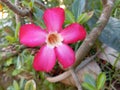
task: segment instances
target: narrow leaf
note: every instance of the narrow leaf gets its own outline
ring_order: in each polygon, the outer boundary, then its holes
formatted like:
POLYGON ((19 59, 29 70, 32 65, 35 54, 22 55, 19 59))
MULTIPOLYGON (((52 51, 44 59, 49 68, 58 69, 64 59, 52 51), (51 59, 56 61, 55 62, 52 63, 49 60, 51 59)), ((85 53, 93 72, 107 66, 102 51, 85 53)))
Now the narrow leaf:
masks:
POLYGON ((91 90, 96 90, 96 88, 90 84, 85 82, 83 84, 82 82, 82 86, 86 89, 91 90))
POLYGON ((100 73, 97 79, 97 88, 98 90, 102 89, 104 85, 106 80, 106 76, 105 73, 100 73))
POLYGON ((20 22, 18 23, 17 24, 15 32, 15 38, 17 41, 18 37, 18 34, 20 27, 20 22))
POLYGON ((25 89, 23 90, 36 90, 36 84, 34 80, 31 80, 27 81, 25 85, 25 89))
POLYGON ((74 0, 73 4, 72 5, 72 11, 76 19, 77 19, 79 15, 83 12, 85 8, 86 0, 74 0))
POLYGON ((17 81, 14 80, 13 82, 13 86, 15 90, 20 90, 20 88, 17 82, 17 81))
POLYGON ((81 24, 83 24, 89 20, 93 15, 94 12, 92 11, 90 12, 81 14, 77 19, 77 22, 81 24))
POLYGON ((66 17, 65 22, 66 24, 70 24, 74 22, 75 22, 75 18, 73 14, 70 10, 65 10, 65 15, 66 17))
POLYGON ((8 42, 12 43, 15 42, 15 38, 11 36, 6 36, 5 38, 8 42))
POLYGON ((31 0, 29 3, 29 8, 32 9, 34 5, 34 0, 31 0))
POLYGON ((96 85, 95 79, 91 76, 91 75, 87 74, 85 76, 84 82, 88 83, 95 87, 96 85))

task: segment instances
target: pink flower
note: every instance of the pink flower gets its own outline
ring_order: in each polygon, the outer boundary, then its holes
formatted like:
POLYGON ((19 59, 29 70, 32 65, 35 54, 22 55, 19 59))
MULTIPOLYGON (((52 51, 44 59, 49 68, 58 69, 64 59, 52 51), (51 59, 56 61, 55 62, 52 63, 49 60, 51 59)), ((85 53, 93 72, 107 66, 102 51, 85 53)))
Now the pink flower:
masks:
POLYGON ((44 12, 43 19, 46 26, 46 29, 44 30, 39 26, 37 26, 33 24, 26 24, 22 26, 21 26, 19 35, 20 41, 23 44, 29 47, 42 46, 38 52, 35 56, 33 63, 33 66, 36 71, 42 71, 47 72, 51 71, 54 66, 56 62, 56 59, 58 59, 59 63, 64 67, 62 68, 67 68, 74 64, 75 60, 75 54, 73 50, 67 44, 75 43, 76 42, 85 38, 86 34, 86 32, 83 26, 79 25, 78 23, 74 23, 68 26, 64 29, 62 29, 62 26, 64 22, 65 18, 64 10, 62 8, 56 7, 57 8, 52 8, 48 9, 44 12))

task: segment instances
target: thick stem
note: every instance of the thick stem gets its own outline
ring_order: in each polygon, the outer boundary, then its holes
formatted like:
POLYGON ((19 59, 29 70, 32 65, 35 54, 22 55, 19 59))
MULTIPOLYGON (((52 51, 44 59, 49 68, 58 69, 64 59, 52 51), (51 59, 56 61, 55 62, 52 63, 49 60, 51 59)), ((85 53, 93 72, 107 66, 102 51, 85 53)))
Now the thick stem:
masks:
POLYGON ((7 6, 8 6, 8 8, 15 12, 17 14, 21 16, 29 16, 30 12, 29 10, 25 9, 24 10, 20 9, 9 1, 10 0, 0 0, 2 2, 7 6))
POLYGON ((115 0, 107 0, 107 3, 103 9, 102 13, 98 21, 97 22, 97 26, 94 28, 93 29, 90 33, 86 38, 82 44, 79 48, 76 53, 76 62, 73 66, 74 68, 80 64, 82 60, 83 60, 90 50, 99 36, 106 25, 109 19, 112 9, 113 5, 115 0))
POLYGON ((82 90, 82 88, 79 81, 78 77, 75 72, 73 68, 71 68, 70 71, 73 78, 78 89, 78 90, 82 90))

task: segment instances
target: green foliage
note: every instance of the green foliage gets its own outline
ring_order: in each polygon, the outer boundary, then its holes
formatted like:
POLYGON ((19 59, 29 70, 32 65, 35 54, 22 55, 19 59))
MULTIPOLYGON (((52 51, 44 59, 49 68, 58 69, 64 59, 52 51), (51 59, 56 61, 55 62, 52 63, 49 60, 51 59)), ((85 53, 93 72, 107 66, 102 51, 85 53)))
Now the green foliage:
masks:
POLYGON ((120 37, 119 38, 120 34, 120 20, 119 20, 115 18, 111 17, 109 20, 108 24, 106 26, 102 32, 99 38, 101 42, 102 42, 115 49, 118 51, 120 51, 120 41, 119 43, 120 37))
POLYGON ((43 14, 43 10, 42 10, 39 8, 34 6, 33 10, 34 10, 33 16, 34 14, 34 19, 35 23, 39 25, 43 28, 45 28, 45 26, 42 18, 43 14))
POLYGON ((113 8, 112 16, 116 18, 120 19, 120 7, 119 9, 120 5, 120 0, 116 0, 116 1, 113 8))
POLYGON ((83 83, 82 86, 86 88, 88 90, 96 90, 96 88, 90 84, 88 83, 83 83))
POLYGON ((20 90, 19 83, 18 85, 17 81, 14 80, 13 83, 14 84, 6 89, 8 90, 20 90))
POLYGON ((15 36, 14 37, 17 42, 19 37, 18 36, 18 35, 21 24, 20 26, 20 22, 18 23, 17 23, 15 31, 15 36))
POLYGON ((36 84, 34 80, 30 80, 26 82, 24 90, 36 90, 36 84))
POLYGON ((20 81, 21 82, 17 82, 16 80, 13 81, 13 85, 10 86, 6 89, 9 90, 36 90, 36 84, 34 80, 30 80, 26 81, 26 80, 22 78, 20 81))
POLYGON ((66 16, 65 20, 65 24, 70 24, 75 22, 75 18, 73 14, 70 10, 65 10, 65 18, 66 16))
POLYGON ((76 22, 81 24, 85 24, 93 15, 93 11, 86 13, 88 12, 83 13, 85 9, 86 0, 75 0, 72 5, 71 8, 73 9, 71 11, 67 9, 66 11, 65 9, 65 15, 66 17, 65 22, 65 26, 72 23, 76 22), (79 5, 79 9, 78 7, 79 5))
POLYGON ((20 88, 17 82, 17 81, 14 80, 13 82, 13 86, 15 90, 20 90, 20 88))
POLYGON ((77 18, 77 22, 81 24, 83 24, 87 22, 93 15, 93 11, 92 11, 88 13, 84 13, 78 16, 80 17, 77 18))
POLYGON ((100 73, 97 79, 97 89, 100 90, 103 88, 106 81, 106 77, 105 73, 100 73))
POLYGON ((81 13, 82 15, 82 11, 83 13, 85 9, 86 0, 74 0, 73 4, 72 5, 72 11, 76 19, 78 18, 81 13))
POLYGON ((32 0, 29 2, 29 6, 30 10, 34 7, 34 0, 32 0))
POLYGON ((82 85, 85 89, 90 90, 96 90, 96 83, 92 76, 88 74, 86 74, 84 78, 84 83, 82 83, 82 85))
POLYGON ((93 77, 87 74, 85 76, 84 82, 82 84, 83 87, 88 90, 102 90, 106 81, 106 77, 105 73, 100 73, 98 76, 96 82, 93 78, 93 77))

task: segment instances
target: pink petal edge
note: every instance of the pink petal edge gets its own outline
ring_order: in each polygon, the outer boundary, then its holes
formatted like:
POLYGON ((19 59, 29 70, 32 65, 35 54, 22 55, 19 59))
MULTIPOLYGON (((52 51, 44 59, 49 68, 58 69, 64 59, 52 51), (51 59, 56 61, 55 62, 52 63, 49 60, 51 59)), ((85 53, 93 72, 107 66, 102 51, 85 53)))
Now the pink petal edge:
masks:
POLYGON ((72 51, 72 47, 71 49, 68 45, 64 44, 61 44, 63 45, 59 45, 59 46, 55 48, 55 52, 58 59, 58 60, 63 67, 63 68, 67 68, 73 65, 75 61, 75 54, 73 50, 72 51))
POLYGON ((21 42, 24 46, 25 45, 29 47, 32 47, 39 46, 45 42, 46 37, 47 33, 43 30, 42 31, 41 27, 37 26, 34 24, 26 24, 22 26, 21 25, 19 34, 20 44, 21 42))
POLYGON ((62 36, 64 40, 64 43, 70 44, 68 43, 74 43, 80 40, 83 40, 86 36, 86 31, 84 27, 77 23, 74 23, 68 26, 63 30, 59 33, 62 35, 62 36))
POLYGON ((47 72, 51 71, 54 66, 56 61, 56 57, 55 53, 54 48, 49 48, 48 46, 45 46, 41 47, 41 48, 37 54, 35 55, 33 63, 33 66, 36 71, 40 71, 47 72))
POLYGON ((43 17, 44 22, 46 25, 47 29, 49 32, 60 31, 62 29, 62 25, 64 22, 65 18, 65 14, 63 9, 58 7, 53 7, 55 8, 50 8, 45 11, 43 17))

